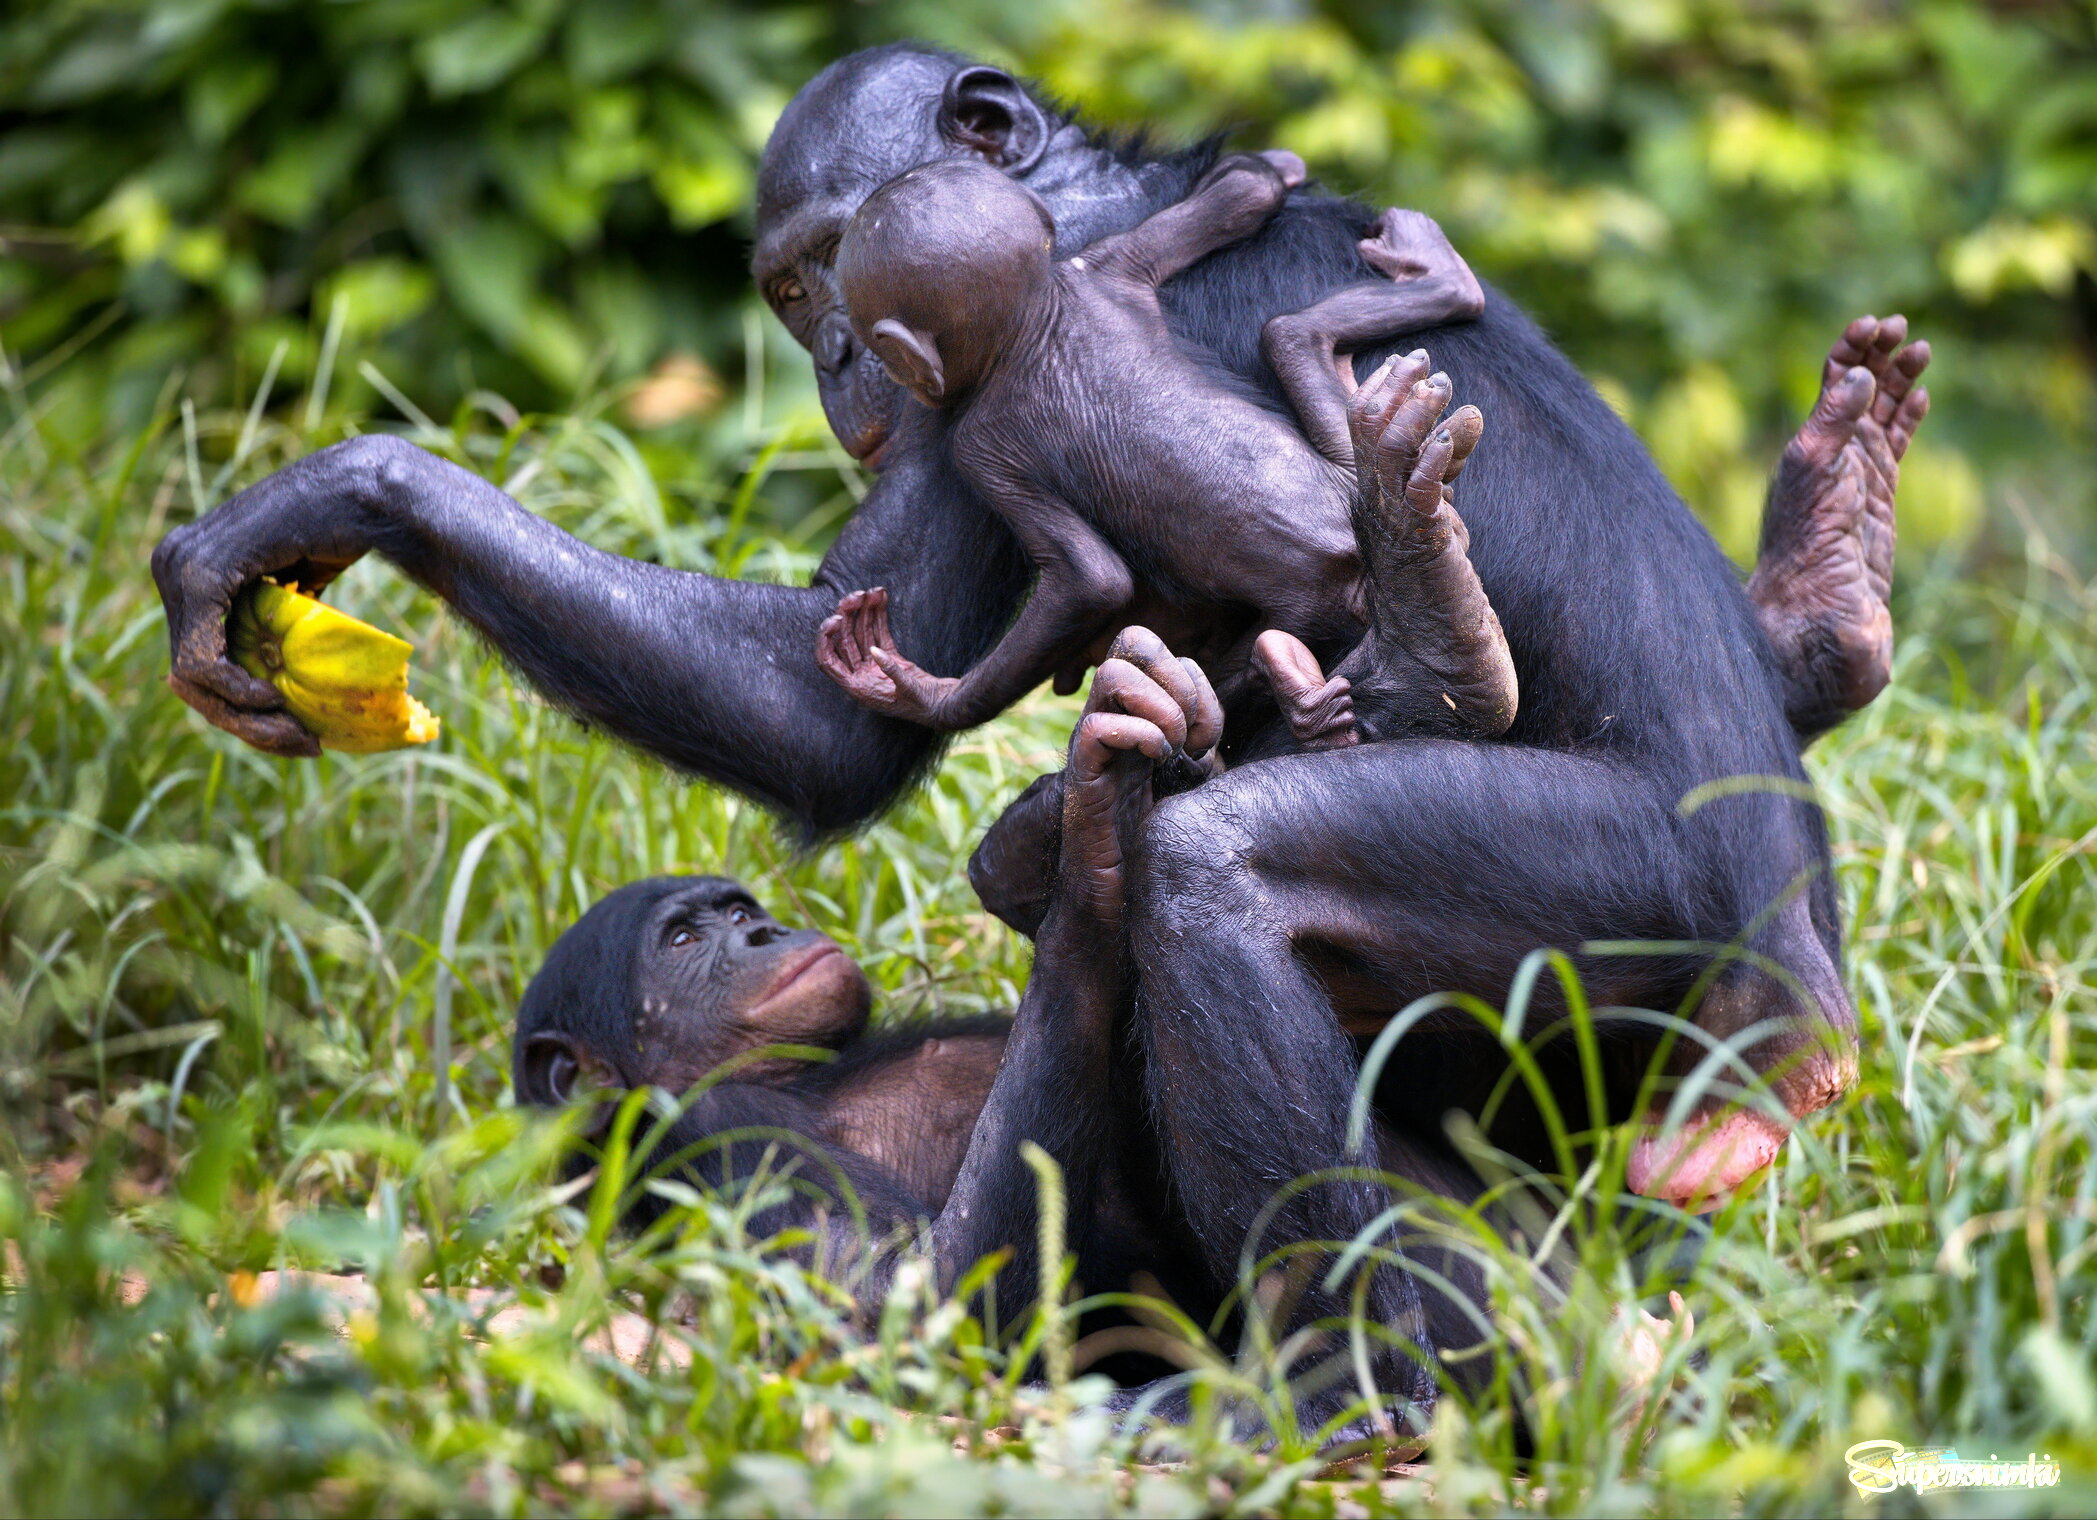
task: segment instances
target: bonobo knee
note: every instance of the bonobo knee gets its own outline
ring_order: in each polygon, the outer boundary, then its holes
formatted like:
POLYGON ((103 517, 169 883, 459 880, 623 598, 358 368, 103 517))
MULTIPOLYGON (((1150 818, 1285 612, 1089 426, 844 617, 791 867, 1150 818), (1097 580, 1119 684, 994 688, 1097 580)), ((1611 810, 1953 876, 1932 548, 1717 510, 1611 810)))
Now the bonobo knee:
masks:
POLYGON ((1238 911, 1252 894, 1253 836, 1235 789, 1220 778, 1201 787, 1165 799, 1148 815, 1130 876, 1129 904, 1132 934, 1163 933, 1174 936, 1195 935, 1240 918, 1238 911))

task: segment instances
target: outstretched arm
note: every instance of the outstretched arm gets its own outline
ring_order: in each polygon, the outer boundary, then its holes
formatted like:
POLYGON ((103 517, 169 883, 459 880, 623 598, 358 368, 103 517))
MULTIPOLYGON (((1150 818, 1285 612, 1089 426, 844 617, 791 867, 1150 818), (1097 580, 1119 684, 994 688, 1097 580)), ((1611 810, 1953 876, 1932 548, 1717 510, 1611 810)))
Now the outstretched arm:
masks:
POLYGON ((1085 264, 1117 271, 1154 287, 1211 253, 1258 232, 1280 207, 1289 189, 1305 181, 1303 160, 1282 149, 1258 155, 1233 155, 1217 163, 1185 199, 1155 214, 1128 231, 1097 240, 1079 255, 1085 264))
POLYGON ((313 454, 166 537, 152 562, 169 617, 173 689, 214 723, 272 754, 313 755, 316 743, 283 709, 281 694, 226 659, 225 618, 234 595, 257 576, 278 573, 317 586, 368 553, 377 553, 450 604, 544 695, 581 719, 680 768, 739 790, 819 831, 849 827, 879 812, 936 752, 936 736, 858 707, 823 674, 813 658, 817 628, 846 588, 873 583, 899 590, 901 646, 932 669, 965 669, 993 642, 1024 590, 1024 568, 1007 532, 958 478, 927 414, 913 420, 927 432, 896 440, 895 456, 806 588, 745 583, 633 561, 595 549, 532 514, 484 479, 394 437, 368 436, 313 454))

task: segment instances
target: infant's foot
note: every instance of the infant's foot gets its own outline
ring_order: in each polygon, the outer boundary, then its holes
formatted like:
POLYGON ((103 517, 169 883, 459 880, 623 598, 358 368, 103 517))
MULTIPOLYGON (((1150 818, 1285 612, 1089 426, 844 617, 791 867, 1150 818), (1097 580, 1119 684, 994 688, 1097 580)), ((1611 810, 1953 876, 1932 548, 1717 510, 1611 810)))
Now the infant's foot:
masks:
POLYGON ((816 651, 817 664, 862 705, 879 713, 940 729, 942 700, 960 683, 931 675, 898 653, 888 624, 886 588, 877 587, 848 593, 819 628, 816 651))
POLYGON ((1421 212, 1394 207, 1385 209, 1368 237, 1358 242, 1358 250, 1365 263, 1396 283, 1431 277, 1444 281, 1451 293, 1451 306, 1473 318, 1485 307, 1482 287, 1435 220, 1421 212))
POLYGON ((1327 680, 1315 655, 1299 638, 1283 630, 1267 630, 1256 641, 1253 652, 1254 663, 1265 676, 1300 748, 1306 751, 1333 749, 1359 744, 1361 738, 1355 723, 1350 681, 1337 675, 1327 680))
POLYGON ((1431 713, 1413 709, 1422 701, 1439 701, 1452 717, 1438 724, 1477 737, 1495 737, 1513 724, 1519 684, 1503 630, 1468 556, 1469 531, 1454 507, 1452 485, 1482 434, 1484 420, 1476 407, 1465 406, 1443 420, 1451 388, 1446 374, 1425 375, 1426 355, 1417 353, 1387 362, 1361 387, 1349 407, 1359 466, 1357 529, 1367 569, 1373 654, 1382 685, 1401 690, 1408 710, 1394 716, 1403 724, 1434 726, 1431 713))

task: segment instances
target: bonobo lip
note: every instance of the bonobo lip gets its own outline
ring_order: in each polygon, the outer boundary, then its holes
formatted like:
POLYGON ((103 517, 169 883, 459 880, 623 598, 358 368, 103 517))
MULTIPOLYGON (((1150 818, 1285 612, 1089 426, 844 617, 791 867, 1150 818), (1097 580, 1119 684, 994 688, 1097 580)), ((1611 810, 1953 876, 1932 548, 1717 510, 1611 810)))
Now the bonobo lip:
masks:
POLYGON ((790 990, 823 962, 832 958, 848 959, 834 942, 824 939, 791 959, 783 966, 765 996, 749 1010, 752 1016, 757 1015, 785 997, 790 990))

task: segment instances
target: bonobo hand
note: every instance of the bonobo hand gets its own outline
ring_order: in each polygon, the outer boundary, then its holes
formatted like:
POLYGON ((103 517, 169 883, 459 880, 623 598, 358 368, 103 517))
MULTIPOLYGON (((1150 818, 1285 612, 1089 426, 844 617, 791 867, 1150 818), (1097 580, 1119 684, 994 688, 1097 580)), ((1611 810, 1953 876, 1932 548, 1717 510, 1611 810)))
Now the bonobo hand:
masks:
POLYGON ((958 679, 933 676, 899 654, 888 624, 888 594, 882 586, 848 593, 819 627, 816 654, 820 667, 861 704, 874 711, 938 730, 951 726, 943 718, 944 703, 961 684, 958 679))
POLYGON ((390 461, 412 446, 390 437, 366 436, 309 455, 166 536, 152 555, 152 571, 167 610, 171 651, 170 688, 214 725, 273 755, 310 757, 319 754, 319 742, 284 709, 284 699, 274 685, 251 675, 227 657, 225 623, 233 598, 248 582, 272 573, 312 594, 372 548, 373 522, 390 461))
POLYGON ((1176 658, 1150 629, 1130 627, 1118 636, 1095 676, 1084 713, 1072 735, 1063 785, 1062 846, 1056 900, 1103 927, 1119 927, 1124 895, 1124 864, 1129 846, 1153 802, 1153 768, 1178 753, 1208 754, 1221 736, 1222 710, 1204 672, 1193 660, 1176 658))

